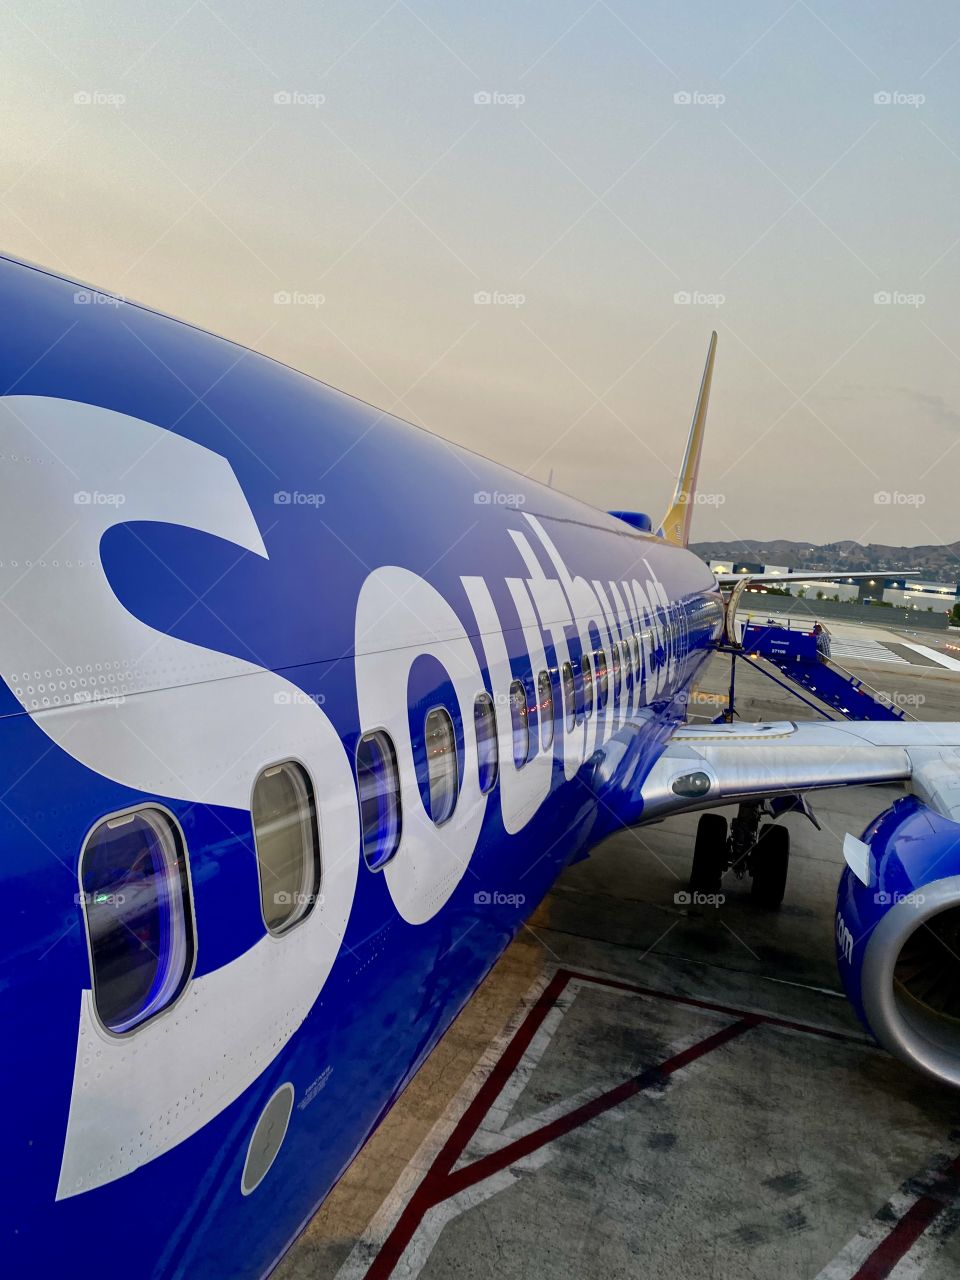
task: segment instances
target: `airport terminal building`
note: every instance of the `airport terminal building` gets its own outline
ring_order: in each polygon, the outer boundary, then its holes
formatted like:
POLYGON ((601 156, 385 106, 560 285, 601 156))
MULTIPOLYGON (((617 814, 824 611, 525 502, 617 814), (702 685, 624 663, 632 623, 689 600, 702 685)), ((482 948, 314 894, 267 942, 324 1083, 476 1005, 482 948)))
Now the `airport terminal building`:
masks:
MULTIPOLYGON (((960 584, 956 581, 915 580, 896 576, 861 579, 846 578, 841 575, 835 580, 819 582, 815 585, 785 582, 784 588, 797 596, 843 603, 884 604, 900 609, 949 614, 960 597, 960 584)), ((716 573, 760 573, 781 575, 787 580, 794 572, 789 566, 767 565, 751 562, 711 560, 708 565, 716 573)), ((758 590, 769 594, 769 585, 758 590)))

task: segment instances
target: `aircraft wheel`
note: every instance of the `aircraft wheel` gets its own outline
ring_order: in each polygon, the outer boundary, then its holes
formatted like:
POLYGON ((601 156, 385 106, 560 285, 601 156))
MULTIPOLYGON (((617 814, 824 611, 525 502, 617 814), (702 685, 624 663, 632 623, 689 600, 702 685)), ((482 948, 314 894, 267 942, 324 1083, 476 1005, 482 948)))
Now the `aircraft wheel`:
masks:
POLYGON ((727 866, 728 825, 726 818, 721 815, 708 813, 701 816, 698 823, 690 879, 690 888, 693 893, 717 894, 720 890, 722 876, 727 866))
POLYGON ((752 885, 750 894, 757 905, 770 910, 778 910, 784 899, 788 873, 790 844, 789 830, 785 826, 767 824, 761 828, 751 858, 752 885))

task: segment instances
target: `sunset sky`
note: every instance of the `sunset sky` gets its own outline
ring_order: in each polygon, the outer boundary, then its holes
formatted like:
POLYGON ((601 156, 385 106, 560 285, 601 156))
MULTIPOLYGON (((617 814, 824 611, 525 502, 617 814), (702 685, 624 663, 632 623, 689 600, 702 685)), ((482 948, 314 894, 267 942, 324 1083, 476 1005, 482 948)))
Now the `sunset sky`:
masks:
POLYGON ((145 5, 12 0, 0 10, 2 129, 0 211, 2 249, 204 325, 493 457, 604 508, 665 509, 682 449, 711 328, 719 330, 719 351, 694 538, 840 539, 913 544, 956 540, 960 447, 960 13, 949 3, 646 3, 558 0, 467 5, 433 0, 331 0, 321 4, 167 0, 145 5))

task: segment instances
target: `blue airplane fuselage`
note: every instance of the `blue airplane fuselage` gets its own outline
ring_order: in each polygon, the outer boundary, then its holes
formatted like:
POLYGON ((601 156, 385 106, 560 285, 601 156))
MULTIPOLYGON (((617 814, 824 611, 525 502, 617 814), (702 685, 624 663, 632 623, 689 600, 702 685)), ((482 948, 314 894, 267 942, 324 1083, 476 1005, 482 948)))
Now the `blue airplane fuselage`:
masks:
POLYGON ((14 261, 0 259, 0 296, 7 321, 0 356, 3 504, 0 532, 3 946, 0 953, 7 1182, 3 1253, 10 1274, 257 1280, 276 1262, 564 868, 616 828, 641 818, 640 784, 686 709, 687 690, 717 637, 722 608, 714 574, 695 555, 225 340, 14 261), (92 958, 80 857, 95 828, 145 806, 170 817, 181 834, 189 881, 190 973, 168 1009, 125 1032, 103 1025, 92 996, 92 958), (314 788, 322 867, 316 904, 288 933, 267 931, 249 799, 258 775, 284 759, 300 762, 314 788), (373 730, 387 733, 395 748, 401 800, 401 842, 386 867, 371 869, 362 846, 356 775, 357 743, 373 730), (426 716, 445 710, 456 739, 456 805, 448 822, 432 821, 426 716), (259 1185, 250 1186, 249 1147, 264 1107, 289 1085, 287 1128, 259 1185), (499 778, 485 795, 477 784, 476 695, 487 693, 496 711, 499 778), (520 681, 526 707, 517 715, 511 688, 520 681))

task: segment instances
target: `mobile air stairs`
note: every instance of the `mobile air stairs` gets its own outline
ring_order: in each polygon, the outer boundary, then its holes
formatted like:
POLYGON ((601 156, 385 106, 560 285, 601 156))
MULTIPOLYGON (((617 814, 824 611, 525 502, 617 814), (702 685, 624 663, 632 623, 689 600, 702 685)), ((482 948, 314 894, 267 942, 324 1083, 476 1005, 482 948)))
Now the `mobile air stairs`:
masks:
POLYGON ((847 720, 904 720, 904 712, 831 660, 830 633, 818 622, 795 625, 749 619, 744 623, 740 643, 725 643, 721 650, 731 654, 731 695, 727 710, 718 718, 721 722, 731 719, 729 709, 734 705, 733 690, 735 664, 738 658, 746 661, 828 718, 822 708, 826 707, 847 720), (790 688, 769 669, 776 668, 794 687, 790 688), (805 690, 812 698, 803 697, 799 690, 805 690))

